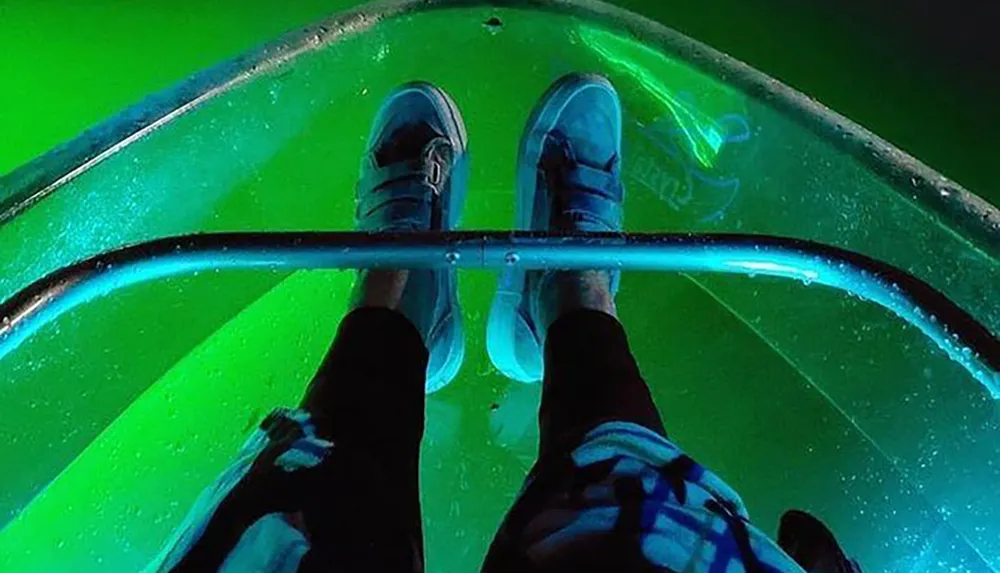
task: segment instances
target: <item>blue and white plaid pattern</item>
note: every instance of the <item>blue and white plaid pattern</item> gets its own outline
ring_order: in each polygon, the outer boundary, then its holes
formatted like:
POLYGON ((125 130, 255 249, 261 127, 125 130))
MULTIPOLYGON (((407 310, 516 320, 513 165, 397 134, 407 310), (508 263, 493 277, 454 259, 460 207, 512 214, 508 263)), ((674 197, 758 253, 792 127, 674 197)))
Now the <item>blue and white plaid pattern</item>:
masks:
MULTIPOLYGON (((635 424, 615 422, 602 425, 590 432, 572 454, 573 468, 559 486, 547 481, 540 501, 533 502, 533 514, 522 528, 516 542, 527 554, 528 561, 538 570, 571 568, 578 571, 604 570, 605 563, 618 563, 630 571, 628 564, 640 564, 637 570, 668 571, 688 573, 733 573, 745 571, 803 573, 801 568, 764 534, 751 525, 741 498, 723 481, 688 458, 677 446, 654 432, 635 424)), ((533 483, 526 484, 526 493, 533 483)))
MULTIPOLYGON (((572 454, 573 467, 563 482, 547 483, 515 541, 535 569, 605 571, 601 563, 615 563, 614 570, 698 573, 804 573, 777 545, 749 523, 746 510, 738 495, 723 481, 688 458, 672 442, 638 425, 615 422, 603 424, 589 433, 572 454), (599 564, 590 558, 600 554, 599 564)), ((156 559, 145 569, 149 573, 165 572, 176 566, 200 539, 217 508, 248 473, 266 448, 277 445, 286 448, 273 462, 286 473, 317 466, 328 457, 335 445, 318 437, 307 413, 300 410, 277 410, 268 420, 299 427, 298 439, 278 445, 263 428, 256 431, 245 444, 235 462, 199 498, 186 519, 156 559)), ((311 546, 306 538, 284 515, 269 513, 247 528, 218 571, 222 572, 294 573, 311 546)), ((526 493, 541 478, 537 476, 525 486, 526 493)))
MULTIPOLYGON (((264 427, 272 423, 294 424, 299 430, 299 437, 287 445, 287 449, 274 460, 274 465, 286 472, 293 472, 299 469, 316 467, 331 453, 333 444, 316 436, 316 432, 308 413, 302 410, 278 409, 271 414, 262 426, 254 432, 241 449, 235 461, 224 472, 211 487, 201 494, 188 515, 161 552, 145 570, 146 573, 164 573, 174 568, 200 539, 216 510, 229 494, 248 473, 259 456, 273 442, 264 427)), ((221 567, 218 573, 294 573, 310 547, 308 539, 281 514, 268 514, 256 521, 244 533, 221 567)))

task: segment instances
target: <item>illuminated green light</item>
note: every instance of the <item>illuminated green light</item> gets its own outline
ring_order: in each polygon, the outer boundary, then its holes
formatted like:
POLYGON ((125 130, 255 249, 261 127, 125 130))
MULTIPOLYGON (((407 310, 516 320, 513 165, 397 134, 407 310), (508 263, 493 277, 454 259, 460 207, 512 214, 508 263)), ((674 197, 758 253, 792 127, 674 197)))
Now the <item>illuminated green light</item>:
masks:
POLYGON ((151 558, 196 497, 231 460, 248 431, 273 407, 295 405, 336 329, 350 285, 349 273, 301 272, 289 277, 226 323, 155 382, 58 475, 0 533, 0 571, 102 571, 112 562, 126 570, 138 570, 144 562, 123 563, 121 543, 143 546, 125 553, 131 559, 151 558))
POLYGON ((725 136, 712 119, 689 104, 682 101, 660 80, 654 72, 638 63, 639 58, 652 58, 662 61, 667 60, 663 54, 641 44, 633 42, 599 29, 581 25, 578 30, 583 40, 582 44, 593 51, 610 65, 634 79, 647 93, 663 105, 683 134, 688 145, 688 149, 701 166, 708 168, 712 167, 725 141, 725 136))

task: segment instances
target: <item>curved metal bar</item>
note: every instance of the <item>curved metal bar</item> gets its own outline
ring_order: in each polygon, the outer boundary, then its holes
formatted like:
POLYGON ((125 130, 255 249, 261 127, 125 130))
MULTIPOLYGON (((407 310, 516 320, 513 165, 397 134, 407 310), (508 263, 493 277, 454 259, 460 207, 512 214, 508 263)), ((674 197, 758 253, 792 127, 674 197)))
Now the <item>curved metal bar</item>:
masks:
POLYGON ((614 268, 629 270, 725 273, 774 276, 830 286, 879 304, 922 331, 974 377, 996 398, 1000 398, 1000 341, 990 331, 932 287, 904 271, 859 254, 809 241, 753 235, 629 234, 556 234, 521 232, 473 232, 392 234, 295 232, 291 233, 221 233, 159 239, 105 253, 62 269, 40 279, 0 305, 0 359, 42 327, 74 307, 127 286, 169 276, 219 269, 266 269, 275 270, 384 268, 575 269, 614 268))
POLYGON ((846 152, 900 188, 908 189, 913 201, 935 213, 942 220, 972 238, 994 258, 1000 257, 1000 209, 957 184, 855 123, 801 93, 727 55, 649 19, 598 0, 386 0, 364 4, 298 30, 195 75, 128 108, 63 145, 57 147, 8 174, 0 176, 0 226, 69 181, 158 128, 239 85, 291 61, 306 52, 321 49, 347 35, 368 29, 382 20, 428 10, 475 7, 483 5, 538 10, 569 15, 622 30, 645 43, 656 46, 716 78, 766 103, 846 152))

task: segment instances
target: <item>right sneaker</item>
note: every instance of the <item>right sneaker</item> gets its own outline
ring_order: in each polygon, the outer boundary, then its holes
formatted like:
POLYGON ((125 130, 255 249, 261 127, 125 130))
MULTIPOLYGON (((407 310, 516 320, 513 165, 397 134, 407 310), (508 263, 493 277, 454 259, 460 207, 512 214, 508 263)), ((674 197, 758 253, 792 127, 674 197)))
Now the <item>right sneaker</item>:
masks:
MULTIPOLYGON (((554 231, 619 232, 623 229, 624 188, 621 181, 622 108, 617 92, 606 78, 594 75, 572 74, 557 81, 542 98, 532 113, 520 145, 517 170, 516 228, 521 230, 554 231)), ((539 293, 554 271, 530 272, 510 268, 502 274, 490 313, 487 329, 487 350, 494 365, 508 377, 526 383, 538 382, 543 376, 543 351, 546 327, 540 315, 539 293)), ((612 295, 617 291, 620 273, 609 270, 612 295)))
POLYGON ((857 562, 847 556, 830 530, 820 521, 808 513, 796 510, 785 512, 780 522, 778 536, 778 545, 808 573, 863 573, 857 562))

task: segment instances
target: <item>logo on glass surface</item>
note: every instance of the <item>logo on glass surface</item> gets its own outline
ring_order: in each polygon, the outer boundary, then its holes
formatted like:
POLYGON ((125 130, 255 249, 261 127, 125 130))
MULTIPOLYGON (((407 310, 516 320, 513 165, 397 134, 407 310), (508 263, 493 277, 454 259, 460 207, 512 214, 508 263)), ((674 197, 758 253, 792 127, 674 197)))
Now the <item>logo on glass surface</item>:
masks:
POLYGON ((634 121, 629 129, 633 130, 633 148, 626 153, 625 175, 633 185, 637 184, 650 192, 673 210, 700 222, 711 222, 721 220, 738 195, 740 187, 737 165, 731 158, 741 154, 739 147, 753 139, 748 119, 738 114, 727 114, 711 120, 695 121, 693 114, 674 113, 659 118, 648 126, 634 121))

